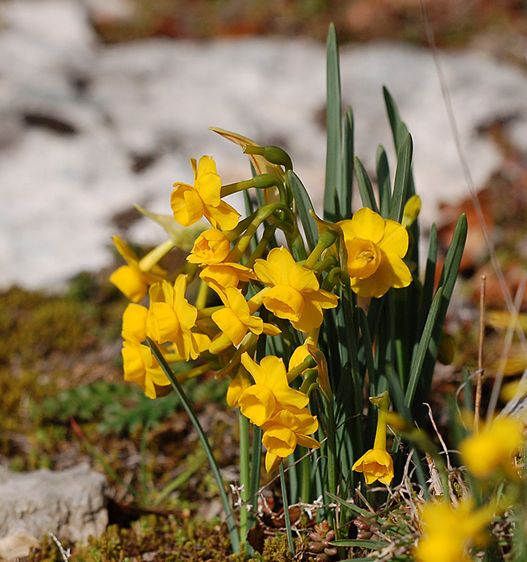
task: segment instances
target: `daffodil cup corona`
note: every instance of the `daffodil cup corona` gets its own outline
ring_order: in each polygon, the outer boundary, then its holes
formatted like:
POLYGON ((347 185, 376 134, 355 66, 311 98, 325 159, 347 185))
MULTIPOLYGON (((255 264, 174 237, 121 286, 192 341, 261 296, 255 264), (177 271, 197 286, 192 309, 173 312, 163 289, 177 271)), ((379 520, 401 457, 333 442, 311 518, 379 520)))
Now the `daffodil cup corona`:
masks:
MULTIPOLYGON (((353 116, 350 109, 342 115, 336 41, 333 29, 328 38, 328 136, 324 206, 319 218, 288 154, 279 147, 263 146, 239 134, 217 129, 213 131, 242 148, 249 158, 253 173, 225 185, 212 155, 191 160, 195 180, 190 185, 176 180, 167 201, 168 215, 160 215, 138 208, 164 228, 168 239, 140 258, 117 236, 113 241, 125 262, 109 278, 131 302, 123 313, 123 367, 125 379, 139 385, 150 399, 161 397, 171 386, 178 393, 203 443, 220 490, 233 547, 239 549, 255 519, 262 467, 271 475, 279 469, 284 491, 289 478, 292 498, 283 497, 285 512, 287 499, 307 505, 321 497, 320 516, 336 525, 334 496, 353 497, 360 487, 377 481, 389 487, 400 480, 403 448, 386 446, 387 418, 393 413, 410 425, 420 420, 420 407, 429 392, 436 353, 466 234, 466 224, 461 218, 442 271, 436 271, 437 240, 432 236, 426 273, 419 275, 419 200, 411 174, 412 140, 389 93, 384 93, 396 149, 395 175, 390 175, 386 152, 381 146, 377 156, 377 193, 362 164, 353 154, 353 116), (227 405, 238 411, 240 443, 240 511, 234 511, 216 462, 185 390, 185 381, 193 377, 213 378, 225 388, 227 405), (167 267, 166 253, 185 251, 186 258, 177 269, 167 267), (236 209, 227 201, 235 192, 244 195, 245 210, 236 209), (357 188, 363 204, 352 209, 352 194, 357 188), (364 405, 362 396, 378 396, 364 405), (391 397, 394 412, 388 412, 391 397)), ((340 514, 340 527, 345 528, 348 515, 340 514)))

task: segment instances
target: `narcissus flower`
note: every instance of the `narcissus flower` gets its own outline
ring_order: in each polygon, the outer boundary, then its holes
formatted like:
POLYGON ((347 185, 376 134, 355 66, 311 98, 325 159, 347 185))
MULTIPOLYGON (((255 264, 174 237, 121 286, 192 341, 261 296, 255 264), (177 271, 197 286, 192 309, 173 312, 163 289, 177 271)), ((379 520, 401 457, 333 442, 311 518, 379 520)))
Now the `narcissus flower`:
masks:
POLYGON ((500 417, 495 419, 478 432, 474 433, 462 441, 459 447, 463 462, 474 476, 478 478, 486 478, 493 475, 500 469, 509 472, 512 468, 513 457, 517 454, 524 442, 523 433, 523 424, 520 420, 509 417, 500 417))
POLYGON ((219 294, 228 288, 237 288, 239 284, 250 280, 255 279, 255 275, 251 269, 240 264, 222 262, 222 263, 207 265, 201 272, 199 277, 219 294))
POLYGON ((355 213, 351 220, 345 220, 338 223, 342 230, 347 254, 347 268, 349 273, 352 290, 361 296, 381 298, 391 287, 400 288, 408 286, 413 279, 409 269, 402 259, 406 255, 409 243, 407 230, 399 223, 389 219, 385 219, 373 211, 367 208, 362 208, 355 213))
POLYGON ((192 249, 191 253, 187 258, 187 262, 194 263, 201 265, 208 265, 221 263, 226 259, 231 250, 229 239, 219 230, 211 228, 201 233, 196 240, 192 249))
MULTIPOLYGON (((154 253, 151 252, 141 260, 136 255, 126 242, 115 235, 112 239, 116 248, 121 256, 125 259, 127 265, 121 266, 110 275, 110 282, 116 286, 125 296, 135 303, 141 301, 145 296, 148 290, 148 286, 153 283, 161 281, 165 276, 165 271, 156 264, 156 262, 148 258, 154 253)), ((167 246, 169 250, 172 246, 172 244, 170 241, 167 246)), ((166 253, 165 251, 159 258, 166 253)))
POLYGON ((289 320, 296 329, 305 332, 309 332, 319 327, 323 320, 323 309, 335 308, 338 303, 338 296, 320 289, 319 283, 313 271, 297 264, 287 249, 283 247, 271 249, 266 260, 261 259, 255 260, 254 271, 260 281, 272 288, 264 294, 263 302, 264 306, 277 317, 289 320))
POLYGON ((266 450, 265 466, 267 471, 270 472, 277 468, 279 462, 293 453, 297 445, 299 445, 309 448, 318 448, 320 445, 318 441, 308 436, 318 430, 318 419, 310 414, 307 408, 299 409, 291 407, 287 409, 281 409, 263 425, 264 433, 262 438, 262 442, 266 450))
POLYGON ((194 186, 176 182, 171 197, 171 206, 176 220, 184 226, 192 225, 204 216, 214 228, 219 228, 223 230, 231 230, 237 226, 239 219, 239 213, 232 207, 221 200, 221 178, 217 173, 216 164, 211 156, 202 156, 197 164, 195 160, 191 161, 194 172, 194 186))
POLYGON ((233 288, 227 288, 220 295, 225 305, 225 307, 218 310, 212 314, 212 319, 220 329, 221 333, 219 337, 213 341, 210 350, 213 354, 221 351, 230 345, 238 346, 249 331, 257 335, 264 333, 268 335, 278 335, 281 331, 276 327, 268 323, 264 323, 260 317, 252 316, 249 303, 246 301, 240 290, 233 288))
POLYGON ((378 397, 370 398, 371 402, 378 406, 378 415, 375 439, 373 448, 369 450, 356 461, 352 467, 352 470, 363 473, 368 486, 378 480, 387 485, 391 484, 394 474, 393 460, 386 448, 386 435, 387 417, 389 405, 389 397, 386 391, 378 397))
POLYGON ((301 410, 307 406, 309 399, 307 395, 289 387, 286 370, 282 360, 275 356, 266 356, 259 364, 252 360, 246 352, 241 355, 241 363, 254 379, 255 383, 244 390, 239 398, 238 403, 242 414, 251 420, 255 425, 260 426, 267 422, 280 410, 289 408, 301 410))
POLYGON ((363 473, 368 486, 378 480, 387 485, 391 483, 394 473, 393 460, 389 453, 385 449, 379 448, 374 448, 369 450, 355 462, 352 468, 355 471, 363 473))
POLYGON ((421 522, 424 534, 414 551, 417 562, 468 562, 473 559, 467 554, 467 548, 473 544, 481 541, 484 528, 491 520, 493 515, 492 510, 488 507, 475 511, 472 502, 464 499, 458 506, 454 506, 444 501, 426 503, 421 510, 421 522))
POLYGON ((149 347, 142 343, 146 338, 146 323, 148 311, 145 307, 135 304, 129 304, 123 315, 122 337, 124 341, 122 350, 124 377, 125 381, 137 383, 144 391, 146 396, 152 399, 156 398, 158 394, 157 387, 164 387, 169 386, 170 382, 153 356, 149 347))
POLYGON ((147 330, 150 337, 157 343, 161 344, 169 342, 174 344, 179 355, 186 360, 198 358, 200 350, 200 345, 192 331, 197 319, 197 309, 185 299, 186 285, 186 275, 179 275, 173 285, 165 281, 154 285, 149 289, 150 305, 147 318, 147 330))

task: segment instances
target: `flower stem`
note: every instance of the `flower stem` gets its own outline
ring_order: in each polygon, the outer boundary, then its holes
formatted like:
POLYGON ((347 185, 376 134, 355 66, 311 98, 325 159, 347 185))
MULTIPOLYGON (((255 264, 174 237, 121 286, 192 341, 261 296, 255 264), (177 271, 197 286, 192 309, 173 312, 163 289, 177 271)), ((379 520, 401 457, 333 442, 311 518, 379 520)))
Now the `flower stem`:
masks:
POLYGON ((149 272, 174 246, 174 242, 170 239, 162 243, 157 246, 144 256, 139 262, 139 269, 144 272, 149 272))
POLYGON ((240 542, 242 546, 247 539, 249 515, 248 506, 251 493, 249 447, 249 420, 239 412, 240 451, 240 480, 241 490, 240 495, 241 499, 240 512, 240 542))
POLYGON ((287 492, 283 462, 280 462, 279 468, 281 487, 284 515, 288 544, 289 549, 290 553, 294 556, 295 552, 290 518, 289 511, 289 506, 288 501, 287 492))

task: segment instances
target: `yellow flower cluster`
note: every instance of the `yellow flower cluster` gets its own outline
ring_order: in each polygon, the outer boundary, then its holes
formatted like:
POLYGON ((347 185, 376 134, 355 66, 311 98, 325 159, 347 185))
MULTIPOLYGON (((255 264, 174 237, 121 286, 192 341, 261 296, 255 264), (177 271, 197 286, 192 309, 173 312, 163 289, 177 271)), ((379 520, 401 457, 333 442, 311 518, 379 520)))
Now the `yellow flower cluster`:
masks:
POLYGON ((423 507, 421 513, 421 523, 423 531, 423 537, 419 542, 414 552, 417 562, 470 562, 471 559, 467 553, 469 547, 482 541, 484 537, 483 530, 492 519, 493 513, 489 508, 475 509, 472 502, 468 500, 463 501, 456 506, 449 504, 445 500, 427 503, 423 507))
MULTIPOLYGON (((326 310, 337 308, 339 284, 350 283, 353 291, 364 297, 381 297, 392 287, 406 287, 411 281, 411 273, 403 261, 408 248, 408 236, 405 227, 368 209, 360 209, 351 219, 332 225, 336 236, 322 238, 309 256, 300 235, 293 196, 287 194, 283 174, 267 174, 224 187, 212 157, 204 156, 197 162, 193 159, 194 184, 175 182, 170 201, 174 225, 163 224, 169 234, 205 218, 211 226, 198 235, 184 265, 174 274, 168 273, 157 264, 178 243, 175 235, 140 259, 123 240, 114 236, 115 247, 127 263, 112 273, 110 280, 132 301, 123 315, 123 362, 125 379, 139 384, 150 399, 159 396, 170 383, 145 341, 154 341, 168 362, 197 362, 200 374, 208 370, 232 378, 227 395, 229 405, 239 407, 242 414, 263 430, 267 469, 272 470, 299 445, 311 448, 320 446, 311 435, 318 430, 318 420, 309 412, 309 395, 290 387, 291 378, 320 375, 319 386, 327 393, 331 391, 325 369, 310 369, 297 373, 299 363, 307 357, 324 357, 316 343, 326 310), (250 187, 266 189, 280 184, 279 201, 275 198, 243 219, 235 209, 223 201, 223 197, 250 187), (254 361, 258 338, 280 336, 284 332, 311 346, 301 345, 292 357, 288 373, 281 357, 264 356, 259 363, 254 361), (343 256, 331 276, 325 268, 325 257, 343 256), (198 297, 190 303, 187 297, 187 287, 195 280, 199 283, 198 297), (286 242, 281 246, 270 247, 277 229, 282 231, 286 242), (298 259, 299 246, 304 248, 305 259, 298 259), (261 232, 259 243, 252 245, 253 238, 261 232), (214 298, 216 306, 206 306, 214 298)), ((374 451, 357 462, 354 469, 364 471, 368 484, 377 479, 388 484, 393 476, 391 456, 375 446, 374 451)))

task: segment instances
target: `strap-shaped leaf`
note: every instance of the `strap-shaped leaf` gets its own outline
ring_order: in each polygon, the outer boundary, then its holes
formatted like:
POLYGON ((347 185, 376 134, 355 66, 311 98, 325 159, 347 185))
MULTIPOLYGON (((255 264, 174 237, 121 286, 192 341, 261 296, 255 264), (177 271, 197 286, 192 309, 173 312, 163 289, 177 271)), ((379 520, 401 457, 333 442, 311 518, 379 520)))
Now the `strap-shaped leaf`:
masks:
POLYGON ((340 169, 341 165, 342 145, 341 100, 341 90, 339 56, 335 27, 332 23, 329 28, 327 39, 327 73, 326 77, 327 101, 326 114, 327 136, 324 205, 324 218, 333 221, 337 220, 336 213, 338 184, 341 180, 342 175, 340 169))
POLYGON ((165 359, 154 341, 147 337, 147 342, 151 349, 154 356, 164 373, 170 381, 190 419, 197 433, 203 448, 206 454, 214 477, 218 487, 228 529, 232 547, 235 553, 240 551, 239 537, 234 516, 229 499, 225 490, 225 485, 215 458, 210 444, 192 405, 183 388, 165 359))
POLYGON ((390 211, 392 195, 391 190, 390 173, 388 160, 386 152, 383 146, 379 145, 377 149, 376 160, 376 166, 377 180, 379 192, 380 210, 382 216, 387 217, 390 211))
POLYGON ((355 174, 357 179, 357 183, 363 206, 367 207, 378 213, 379 209, 374 194, 371 181, 364 166, 358 157, 355 157, 355 174))
POLYGON ((394 220, 401 222, 403 214, 404 206, 408 197, 408 188, 411 178, 411 168, 413 147, 412 138, 408 132, 397 151, 397 165, 394 183, 394 187, 391 207, 389 216, 394 220))
POLYGON ((350 107, 344 117, 343 137, 342 172, 342 180, 339 184, 339 192, 337 196, 338 202, 338 219, 343 220, 351 217, 352 211, 353 180, 354 158, 354 121, 352 109, 350 107))
POLYGON ((286 180, 293 193, 294 198, 299 217, 305 234, 308 247, 311 252, 314 248, 318 239, 317 226, 309 211, 315 211, 311 200, 303 184, 296 174, 292 171, 288 171, 286 175, 286 180))
POLYGON ((436 272, 438 245, 437 227, 433 223, 430 232, 428 253, 423 284, 419 306, 418 324, 419 329, 423 329, 426 319, 425 315, 429 309, 432 303, 436 272))
POLYGON ((432 339, 437 325, 443 297, 443 289, 441 286, 436 293, 432 302, 423 331, 421 338, 415 352, 410 369, 410 376, 405 395, 405 405, 409 408, 411 408, 427 353, 431 353, 435 356, 437 352, 437 347, 438 343, 432 339))

